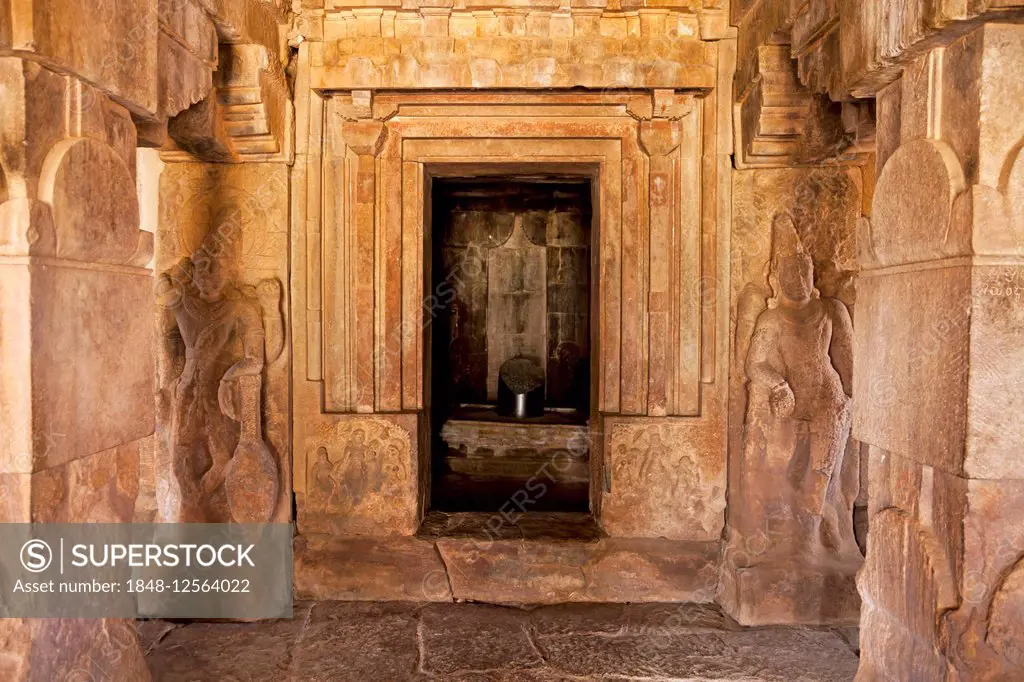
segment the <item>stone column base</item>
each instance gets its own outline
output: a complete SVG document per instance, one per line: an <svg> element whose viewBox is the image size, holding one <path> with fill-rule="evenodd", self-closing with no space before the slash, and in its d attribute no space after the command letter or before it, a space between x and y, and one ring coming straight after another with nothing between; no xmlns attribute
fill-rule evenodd
<svg viewBox="0 0 1024 682"><path fill-rule="evenodd" d="M722 573L722 586L720 602L724 610L742 625L751 626L786 624L818 625L857 625L859 621L860 605L855 579L859 563L799 566L780 562L771 562L745 568L726 568Z"/></svg>

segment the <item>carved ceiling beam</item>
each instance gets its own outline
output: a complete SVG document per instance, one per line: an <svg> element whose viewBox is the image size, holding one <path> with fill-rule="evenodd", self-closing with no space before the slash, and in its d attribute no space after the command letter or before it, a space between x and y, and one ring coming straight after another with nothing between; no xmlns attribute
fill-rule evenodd
<svg viewBox="0 0 1024 682"><path fill-rule="evenodd" d="M182 0L181 2L159 3L159 33L157 41L159 103L155 117L137 116L137 121L148 123L150 130L155 122L159 122L156 129L166 125L166 120L205 98L211 91L213 84L212 74L217 65L217 50L218 38L213 22L202 6L195 0Z"/></svg>
<svg viewBox="0 0 1024 682"><path fill-rule="evenodd" d="M739 167L800 165L834 161L860 163L874 148L874 107L866 101L899 76L905 65L926 51L955 41L984 21L1020 21L1024 16L1024 0L1005 0L965 2L952 0L879 0L875 2L852 2L841 0L739 0L733 4L732 20L738 27L738 59L735 85L737 154L736 162ZM843 103L831 107L827 100ZM795 68L785 64L791 57Z"/></svg>
<svg viewBox="0 0 1024 682"><path fill-rule="evenodd" d="M883 87L897 78L906 64L934 47L950 44L985 21L1020 21L1024 14L1024 0L895 0L877 0L873 2L847 2L839 0L805 0L797 5L788 20L792 27L792 56L798 60L801 82L814 92L826 93L835 101L872 97Z"/></svg>

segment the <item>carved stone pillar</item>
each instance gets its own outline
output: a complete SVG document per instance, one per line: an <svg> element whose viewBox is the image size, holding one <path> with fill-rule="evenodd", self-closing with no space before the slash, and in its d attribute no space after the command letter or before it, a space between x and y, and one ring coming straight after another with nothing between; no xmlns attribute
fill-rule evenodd
<svg viewBox="0 0 1024 682"><path fill-rule="evenodd" d="M854 436L870 445L869 532L866 563L859 577L862 606L860 680L1019 679L1024 666L1021 642L1024 638L1024 533L1019 522L1024 512L1024 460L1019 453L1024 431L1018 412L1024 403L1024 264L1021 247L1024 243L1024 122L1019 111L1024 95L1024 26L988 24L906 66L901 79L878 93L879 172L870 224L864 224L857 310Z"/></svg>
<svg viewBox="0 0 1024 682"><path fill-rule="evenodd" d="M152 234L139 231L139 210L135 186L136 130L127 109L78 79L17 58L0 59L0 277L0 522L128 522L133 521L140 455L153 431L151 289ZM6 644L0 675L4 679L89 679L103 675L136 680L150 679L130 621L4 620L0 624L0 640Z"/></svg>

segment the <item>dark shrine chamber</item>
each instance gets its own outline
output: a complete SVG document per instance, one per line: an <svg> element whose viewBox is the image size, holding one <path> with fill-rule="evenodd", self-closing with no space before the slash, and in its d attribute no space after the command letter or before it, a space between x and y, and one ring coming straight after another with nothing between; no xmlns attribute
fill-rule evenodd
<svg viewBox="0 0 1024 682"><path fill-rule="evenodd" d="M513 176L434 178L432 186L430 278L430 394L434 475L432 508L448 511L496 511L528 483L544 480L544 493L518 505L532 511L588 511L589 474L586 429L591 404L592 210L592 187L589 177Z"/></svg>

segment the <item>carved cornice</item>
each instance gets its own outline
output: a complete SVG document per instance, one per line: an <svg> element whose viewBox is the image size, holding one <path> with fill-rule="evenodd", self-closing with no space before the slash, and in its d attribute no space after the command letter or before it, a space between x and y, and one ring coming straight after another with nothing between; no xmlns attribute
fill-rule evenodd
<svg viewBox="0 0 1024 682"><path fill-rule="evenodd" d="M861 163L874 149L874 106L868 102L856 101L873 98L881 88L899 77L905 66L928 50L952 43L985 21L1020 21L1024 14L1024 0L963 2L950 0L880 0L876 2L841 2L837 0L738 0L733 5L733 19L738 25L738 61L735 96L736 163L739 167L804 165L830 161Z"/></svg>
<svg viewBox="0 0 1024 682"><path fill-rule="evenodd" d="M704 40L721 40L729 30L726 12L705 2L677 2L651 7L640 1L609 3L591 0L585 7L556 2L533 2L529 5L501 6L501 2L467 3L455 8L428 0L422 3L408 0L390 5L386 2L366 3L355 0L327 6L326 10L304 8L297 14L295 23L314 35L305 35L305 39L329 41L344 37L392 37L400 39L415 37L487 38L504 37L562 38L603 36L613 38L640 37L694 37Z"/></svg>
<svg viewBox="0 0 1024 682"><path fill-rule="evenodd" d="M403 8L357 7L320 12L305 10L294 19L291 43L310 41L311 87L328 90L372 89L503 88L648 88L661 87L711 89L715 84L714 56L703 41L725 38L728 28L723 10L715 8L605 10L600 7L566 8L540 6L512 8Z"/></svg>
<svg viewBox="0 0 1024 682"><path fill-rule="evenodd" d="M237 154L242 157L279 154L284 149L286 136L290 133L290 93L280 63L261 45L245 44L241 45L222 46L222 54L230 54L231 66L222 70L217 89L217 99L223 108L226 131Z"/></svg>
<svg viewBox="0 0 1024 682"><path fill-rule="evenodd" d="M752 77L747 86L738 91L735 108L736 162L738 167L772 167L819 164L824 162L863 163L867 155L874 152L874 105L870 102L852 102L834 103L825 95L817 94L801 83L795 61L790 58L791 46L786 44L760 46L757 50Z"/></svg>
<svg viewBox="0 0 1024 682"><path fill-rule="evenodd" d="M290 91L282 68L275 55L261 44L221 44L219 66L215 74L214 91L209 97L173 119L168 127L170 135L181 150L165 149L163 156L166 161L180 160L185 157L192 156L211 161L232 162L247 161L289 161L291 153L291 132L293 113Z"/></svg>
<svg viewBox="0 0 1024 682"><path fill-rule="evenodd" d="M286 18L275 4L254 0L184 0L179 3L170 3L160 16L161 94L160 119L169 119L168 132L173 141L162 147L164 159L170 161L196 157L210 161L235 162L247 160L287 161L291 155L292 97L282 68L281 39ZM158 129L150 142L157 144L164 142Z"/></svg>
<svg viewBox="0 0 1024 682"><path fill-rule="evenodd" d="M799 148L801 135L810 110L811 96L799 83L794 63L789 57L789 45L766 45L757 50L756 70L752 81L738 96L736 105L737 165L741 167L787 165Z"/></svg>

